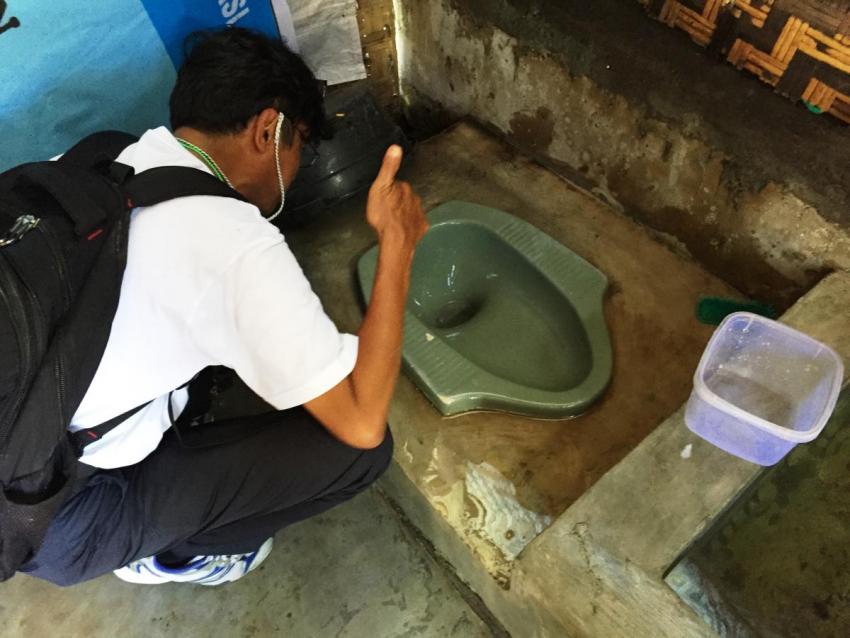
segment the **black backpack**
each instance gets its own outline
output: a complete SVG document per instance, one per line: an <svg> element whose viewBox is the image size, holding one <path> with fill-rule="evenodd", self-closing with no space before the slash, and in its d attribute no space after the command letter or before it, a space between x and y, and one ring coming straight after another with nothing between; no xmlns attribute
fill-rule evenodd
<svg viewBox="0 0 850 638"><path fill-rule="evenodd" d="M160 167L134 175L132 169L113 161L136 138L125 133L103 132L85 138L56 161L24 164L0 174L0 580L6 579L35 554L56 511L69 495L81 450L123 420L124 414L98 427L71 436L66 429L83 398L103 355L117 306L127 252L130 211L137 206L149 206L172 198L204 194L245 199L207 172L183 167Z"/></svg>

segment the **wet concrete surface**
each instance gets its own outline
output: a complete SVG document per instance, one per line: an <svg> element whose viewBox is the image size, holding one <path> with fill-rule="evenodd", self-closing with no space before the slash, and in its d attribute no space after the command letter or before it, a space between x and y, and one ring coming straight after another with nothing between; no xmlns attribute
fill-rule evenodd
<svg viewBox="0 0 850 638"><path fill-rule="evenodd" d="M804 636L829 638L846 636L850 625L850 527L850 395L845 391L826 428L814 442L799 445L779 464L767 470L704 539L686 555L686 571L680 579L691 591L710 623L730 629L722 635L772 638Z"/></svg>

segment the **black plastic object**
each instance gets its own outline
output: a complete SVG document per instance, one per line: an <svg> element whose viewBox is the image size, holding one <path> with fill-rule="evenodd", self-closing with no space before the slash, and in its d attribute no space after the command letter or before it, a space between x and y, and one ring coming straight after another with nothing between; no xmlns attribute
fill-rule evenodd
<svg viewBox="0 0 850 638"><path fill-rule="evenodd" d="M284 212L280 217L280 226L293 227L302 225L334 204L369 187L376 176L386 149L392 144L400 144L407 155L413 145L397 125L377 105L365 86L358 84L340 88L329 93L325 102L327 116L333 131L333 138L321 141L316 150L305 146L302 155L301 167L295 180L287 192Z"/></svg>

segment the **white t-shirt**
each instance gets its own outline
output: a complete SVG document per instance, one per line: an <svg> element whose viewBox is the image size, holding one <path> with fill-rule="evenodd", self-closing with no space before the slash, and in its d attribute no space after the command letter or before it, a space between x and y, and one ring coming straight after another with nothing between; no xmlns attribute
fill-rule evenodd
<svg viewBox="0 0 850 638"><path fill-rule="evenodd" d="M105 469L135 464L154 450L170 424L167 409L168 395L208 365L224 365L234 369L248 386L275 408L284 409L300 405L326 392L351 373L357 357L357 337L339 332L326 314L278 229L262 217L257 207L232 198L191 196L132 211L127 262L118 306L102 361L69 429L75 431L99 424L149 401L154 401L86 449L81 461ZM202 161L182 147L165 127L146 132L139 142L127 148L117 160L135 168L137 173L156 166L189 166L210 172ZM171 395L175 416L185 407L188 394L184 388Z"/></svg>

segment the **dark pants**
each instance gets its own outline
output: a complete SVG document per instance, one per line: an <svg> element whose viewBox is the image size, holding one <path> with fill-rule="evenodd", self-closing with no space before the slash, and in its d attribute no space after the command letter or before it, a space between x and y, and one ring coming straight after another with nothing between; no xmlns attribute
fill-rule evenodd
<svg viewBox="0 0 850 638"><path fill-rule="evenodd" d="M279 529L329 509L361 492L381 475L391 461L393 444L389 429L383 444L372 450L357 450L336 440L302 408L233 420L199 428L191 442L182 443L171 429L156 450L138 464L120 469L98 471L80 483L77 491L58 511L36 556L19 570L60 585L69 585L100 576L137 559L157 554L170 562L199 555L241 553L255 550Z"/></svg>

